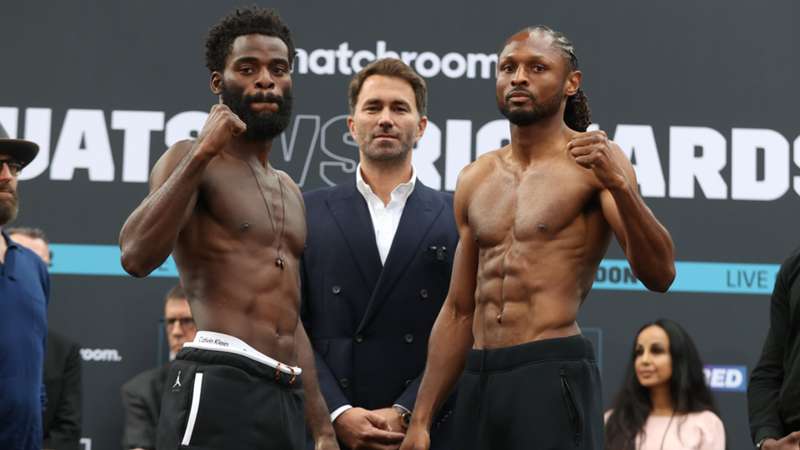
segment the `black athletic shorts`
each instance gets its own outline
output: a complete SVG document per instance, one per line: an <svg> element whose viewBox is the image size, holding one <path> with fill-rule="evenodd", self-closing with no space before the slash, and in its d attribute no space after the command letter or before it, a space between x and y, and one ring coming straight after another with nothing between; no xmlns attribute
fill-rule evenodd
<svg viewBox="0 0 800 450"><path fill-rule="evenodd" d="M162 450L188 449L197 450L305 450L304 398L300 378L289 375L249 358L226 352L184 347L177 355L171 365L165 385L158 428L157 449Z"/></svg>
<svg viewBox="0 0 800 450"><path fill-rule="evenodd" d="M485 350L471 350L468 355L465 369L460 382L455 411L455 450L531 450L574 449L603 450L602 394L599 374L591 341L579 335L570 337L545 340L504 348Z"/></svg>

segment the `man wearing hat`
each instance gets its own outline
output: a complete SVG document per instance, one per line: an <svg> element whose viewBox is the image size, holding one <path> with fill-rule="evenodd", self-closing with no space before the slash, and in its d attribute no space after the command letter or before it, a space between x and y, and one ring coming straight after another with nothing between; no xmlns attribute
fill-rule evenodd
<svg viewBox="0 0 800 450"><path fill-rule="evenodd" d="M13 242L2 227L15 219L18 209L17 185L19 172L33 160L38 152L38 146L32 142L10 138L0 124L0 332L0 449L34 450L42 447L43 366L46 331L46 310L49 297L49 280L45 264L34 252Z"/></svg>

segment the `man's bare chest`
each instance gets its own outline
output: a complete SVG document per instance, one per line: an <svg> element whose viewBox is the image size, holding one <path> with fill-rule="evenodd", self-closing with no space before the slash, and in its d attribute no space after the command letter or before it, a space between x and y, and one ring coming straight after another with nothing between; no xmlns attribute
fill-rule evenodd
<svg viewBox="0 0 800 450"><path fill-rule="evenodd" d="M493 245L509 239L524 241L553 238L572 226L586 214L596 207L598 189L579 171L568 170L562 172L548 173L543 171L517 176L506 174L499 174L490 177L475 190L469 203L468 215L469 223L479 240L484 244Z"/></svg>
<svg viewBox="0 0 800 450"><path fill-rule="evenodd" d="M281 240L301 249L305 238L305 221L302 204L299 197L293 190L277 177L246 171L234 171L230 173L218 173L207 177L199 190L195 219L206 228L217 228L225 234L242 242L268 246L277 245Z"/></svg>

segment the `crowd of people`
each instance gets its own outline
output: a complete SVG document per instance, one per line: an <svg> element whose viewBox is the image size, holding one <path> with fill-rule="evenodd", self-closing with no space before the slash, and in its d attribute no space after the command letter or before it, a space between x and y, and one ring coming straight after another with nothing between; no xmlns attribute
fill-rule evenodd
<svg viewBox="0 0 800 450"><path fill-rule="evenodd" d="M273 10L255 7L235 10L211 28L205 45L211 92L218 97L197 139L178 142L164 153L153 168L149 194L129 216L120 233L121 264L134 277L145 277L173 255L181 282L164 297L164 321L171 361L136 376L122 387L125 449L304 449L499 450L561 448L602 449L726 449L726 432L705 379L699 353L688 333L676 322L663 318L643 325L634 338L623 383L609 411L603 411L600 374L592 343L582 336L576 318L611 239L616 237L636 277L651 291L666 292L676 276L671 235L642 200L631 163L602 130L586 131L591 119L576 50L566 36L545 26L529 27L508 37L497 58L497 107L511 124L511 141L505 146L482 156L462 170L454 195L430 189L417 178L410 154L427 127L427 82L401 60L388 58L369 63L350 81L348 129L359 150L359 164L351 181L303 194L290 177L268 164L273 142L291 118L294 46L289 28ZM0 130L0 449L76 448L80 426L80 372L77 347L47 330L46 313L50 292L47 240L41 232L5 228L17 215L17 176L39 151L35 143L10 138ZM769 335L750 384L749 401L753 444L761 449L800 449L800 313L800 256L794 254L781 268L772 298Z"/></svg>

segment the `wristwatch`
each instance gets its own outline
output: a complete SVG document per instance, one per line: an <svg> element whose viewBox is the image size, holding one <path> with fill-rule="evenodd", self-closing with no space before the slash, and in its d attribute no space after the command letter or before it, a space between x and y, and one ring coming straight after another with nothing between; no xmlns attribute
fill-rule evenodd
<svg viewBox="0 0 800 450"><path fill-rule="evenodd" d="M761 450L763 445L767 439L771 439L773 438L765 437L767 438L762 438L756 445L756 449L759 450Z"/></svg>
<svg viewBox="0 0 800 450"><path fill-rule="evenodd" d="M410 424L411 418L412 413L406 409L398 405L393 405L393 407L399 414L401 423L404 429L408 429Z"/></svg>

